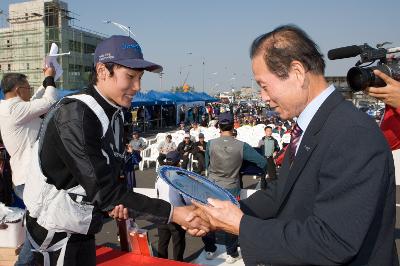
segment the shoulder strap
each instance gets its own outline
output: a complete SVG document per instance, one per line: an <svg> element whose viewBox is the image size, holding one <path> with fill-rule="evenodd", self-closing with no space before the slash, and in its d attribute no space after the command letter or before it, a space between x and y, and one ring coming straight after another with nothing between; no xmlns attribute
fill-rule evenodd
<svg viewBox="0 0 400 266"><path fill-rule="evenodd" d="M96 114L102 125L103 131L103 138L106 133L108 129L109 124L109 120L104 110L97 102L92 96L85 94L80 94L76 95L73 95L65 97L68 98L76 99L84 103Z"/></svg>
<svg viewBox="0 0 400 266"><path fill-rule="evenodd" d="M108 130L109 125L109 121L107 116L104 110L97 102L92 96L85 94L79 94L77 95L73 95L65 97L59 101L53 106L45 117L42 123L38 137L39 143L38 148L38 152L40 153L42 146L43 137L47 128L48 124L50 120L53 116L56 111L62 106L62 100L65 98L75 99L84 103L96 114L102 125L103 133L103 138Z"/></svg>

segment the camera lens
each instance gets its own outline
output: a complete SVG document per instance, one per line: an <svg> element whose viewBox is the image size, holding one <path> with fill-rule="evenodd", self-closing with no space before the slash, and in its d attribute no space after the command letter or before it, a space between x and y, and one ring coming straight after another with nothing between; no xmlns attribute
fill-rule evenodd
<svg viewBox="0 0 400 266"><path fill-rule="evenodd" d="M369 85L373 83L374 79L374 75L371 69L367 68L353 67L348 71L347 78L347 82L351 89L356 92L359 91L365 90Z"/></svg>

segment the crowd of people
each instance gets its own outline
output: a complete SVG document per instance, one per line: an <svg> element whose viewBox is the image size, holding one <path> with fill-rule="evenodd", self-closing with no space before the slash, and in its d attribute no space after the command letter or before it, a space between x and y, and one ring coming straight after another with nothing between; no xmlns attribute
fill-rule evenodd
<svg viewBox="0 0 400 266"><path fill-rule="evenodd" d="M189 111L183 104L178 115L180 124L176 133L183 137L177 144L170 133L157 146L159 164L188 168L192 157L198 162L194 170L239 198L244 165L250 162L262 178L261 189L246 199L240 199L238 206L228 201L209 199L206 205L186 199L158 178L155 185L159 198L150 198L131 190L136 186L135 167L140 161L147 142L134 131L129 143L125 142L123 109L131 106L132 99L139 90L144 71L161 72L161 65L144 60L140 45L128 36L112 36L102 41L95 49L94 68L89 86L83 91L56 102L53 66L45 66L43 85L34 95L25 74L12 73L4 75L1 85L6 99L0 102L0 129L4 146L10 156L10 166L7 171L7 155L3 148L1 159L2 187L0 195L6 195L11 175L14 193L26 206L26 239L16 265L95 265L95 234L101 230L104 215L117 219L145 219L157 225L160 237L158 251L160 257L167 258L168 242L173 239L174 259L182 260L185 247L185 232L203 239L207 259L213 259L215 249L215 230L223 231L228 264L239 260L238 243L246 265L272 264L287 265L398 265L395 237L395 172L392 151L400 149L400 83L378 71L373 72L387 83L385 87L367 89L366 93L386 103L386 110L381 126L386 139L376 123L343 98L333 85L328 85L324 77L325 63L318 47L304 31L294 25L286 25L257 37L251 45L250 55L254 77L261 89L262 101L268 104L274 114L268 117L266 107L222 104L211 104L202 108L196 106ZM239 140L241 127L263 125L264 135L255 147ZM220 135L208 139L202 128L217 129ZM10 205L12 199L2 196Z"/></svg>

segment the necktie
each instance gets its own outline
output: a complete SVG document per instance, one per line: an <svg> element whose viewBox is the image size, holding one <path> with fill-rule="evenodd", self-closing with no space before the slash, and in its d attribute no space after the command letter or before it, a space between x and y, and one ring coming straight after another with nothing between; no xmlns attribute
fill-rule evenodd
<svg viewBox="0 0 400 266"><path fill-rule="evenodd" d="M291 133L291 138L289 146L290 150L290 162L292 163L295 157L296 151L298 145L303 131L302 130L298 125L297 123L296 123L294 128Z"/></svg>

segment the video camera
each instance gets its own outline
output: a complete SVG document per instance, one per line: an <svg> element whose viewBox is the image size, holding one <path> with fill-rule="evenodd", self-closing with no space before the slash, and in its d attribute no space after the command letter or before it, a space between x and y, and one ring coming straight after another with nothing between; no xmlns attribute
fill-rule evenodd
<svg viewBox="0 0 400 266"><path fill-rule="evenodd" d="M389 48L387 49L382 47L388 43L378 44L376 49L365 43L364 45L355 45L338 48L328 51L328 59L333 60L354 57L360 54L360 60L355 65L355 67L350 68L347 74L347 82L351 89L355 92L364 90L368 87L382 87L386 85L385 82L374 74L373 70L377 69L394 79L400 81L400 58L387 58L388 53L389 54L400 52L400 47ZM377 59L379 61L376 66L368 67L373 64ZM369 64L362 66L361 65L367 63Z"/></svg>

